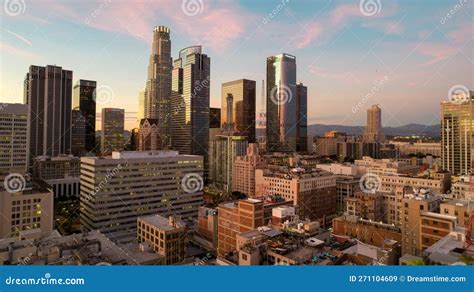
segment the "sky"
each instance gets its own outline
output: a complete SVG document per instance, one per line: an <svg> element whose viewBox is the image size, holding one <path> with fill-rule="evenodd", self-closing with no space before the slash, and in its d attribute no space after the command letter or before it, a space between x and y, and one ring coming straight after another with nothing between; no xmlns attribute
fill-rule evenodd
<svg viewBox="0 0 474 292"><path fill-rule="evenodd" d="M266 57L281 53L296 55L297 79L308 87L308 124L365 125L366 111L373 103L382 106L383 126L399 126L411 123L439 124L440 102L445 101L451 88L463 86L474 90L474 0L435 0L413 1L363 0L340 1L330 0L244 0L240 1L194 0L79 0L60 1L44 0L1 0L0 17L0 102L23 102L23 81L30 65L56 65L73 71L74 82L80 79L96 80L101 91L97 112L104 107L125 108L128 119L127 128L132 128L138 107L138 93L145 87L152 34L154 26L165 25L171 29L172 51L173 58L177 58L179 50L190 45L203 45L203 50L211 59L211 106L220 107L221 83L244 78L257 81L257 111L261 110L261 82L265 79Z"/></svg>

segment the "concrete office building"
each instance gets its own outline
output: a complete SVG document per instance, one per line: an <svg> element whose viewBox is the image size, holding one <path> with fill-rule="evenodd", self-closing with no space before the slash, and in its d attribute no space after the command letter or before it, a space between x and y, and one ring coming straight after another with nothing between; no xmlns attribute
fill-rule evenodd
<svg viewBox="0 0 474 292"><path fill-rule="evenodd" d="M336 189L336 175L317 169L310 169L296 168L290 169L283 167L276 169L256 169L256 193L257 197L263 197L269 195L278 195L287 200L293 201L297 213L301 219L320 220L325 224L329 224L331 219L335 216L337 196Z"/></svg>
<svg viewBox="0 0 474 292"><path fill-rule="evenodd" d="M72 110L71 134L71 154L75 156L84 156L86 153L86 141L85 137L86 133L86 121L80 110L76 109Z"/></svg>
<svg viewBox="0 0 474 292"><path fill-rule="evenodd" d="M196 218L199 206L203 203L202 191L203 160L202 156L186 155L181 155L176 151L126 151L122 152L113 152L111 156L101 158L97 157L81 157L81 224L85 230L99 230L115 241L124 242L136 239L136 227L137 217L159 214L164 217L172 215L180 215L185 220Z"/></svg>
<svg viewBox="0 0 474 292"><path fill-rule="evenodd" d="M23 104L16 104L4 103L0 105L0 136L2 140L0 144L0 180L3 181L4 177L10 173L17 173L24 174L27 172L28 164L28 153L29 149L28 144L28 106Z"/></svg>
<svg viewBox="0 0 474 292"><path fill-rule="evenodd" d="M102 115L101 154L109 154L113 151L123 151L125 143L124 138L124 126L125 112L123 109L111 108L102 108Z"/></svg>
<svg viewBox="0 0 474 292"><path fill-rule="evenodd" d="M23 191L12 193L0 188L0 216L3 220L0 220L0 239L14 237L38 239L49 235L53 229L53 195L51 191L46 189L34 189L27 186Z"/></svg>
<svg viewBox="0 0 474 292"><path fill-rule="evenodd" d="M237 191L247 195L249 197L255 197L255 172L257 168L262 168L266 166L266 161L264 157L258 154L258 144L254 143L250 143L248 146L246 155L240 156L235 157L233 164L232 181L232 191Z"/></svg>

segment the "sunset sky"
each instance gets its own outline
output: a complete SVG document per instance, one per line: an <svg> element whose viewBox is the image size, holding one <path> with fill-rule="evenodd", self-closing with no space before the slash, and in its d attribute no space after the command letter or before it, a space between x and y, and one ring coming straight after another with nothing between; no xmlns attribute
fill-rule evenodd
<svg viewBox="0 0 474 292"><path fill-rule="evenodd" d="M460 84L474 90L474 46L473 42L474 0L391 1L385 0L372 0L376 5L377 13L363 13L359 0L349 1L282 0L274 1L255 0L227 1L195 0L192 6L179 0L135 1L109 0L36 1L18 0L21 11L10 11L4 4L15 0L3 0L0 18L0 102L23 102L23 80L30 65L57 65L74 72L74 81L81 79L93 80L112 89L113 95L107 103L98 104L98 113L102 107L122 107L133 116L138 107L138 93L145 86L153 26L166 25L171 29L173 59L177 57L178 51L187 46L200 44L211 59L211 106L220 106L221 83L243 78L257 80L257 106L261 104L261 80L265 79L266 57L283 52L295 55L297 59L297 79L308 86L308 123L355 125L365 125L366 109L372 104L380 104L383 111L383 125L396 126L412 123L439 124L439 103L447 98L450 87Z"/></svg>

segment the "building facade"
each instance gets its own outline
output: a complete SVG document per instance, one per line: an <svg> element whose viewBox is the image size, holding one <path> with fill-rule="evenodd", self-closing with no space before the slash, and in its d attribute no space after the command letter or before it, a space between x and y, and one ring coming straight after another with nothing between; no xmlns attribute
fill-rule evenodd
<svg viewBox="0 0 474 292"><path fill-rule="evenodd" d="M442 167L450 172L454 175L468 175L474 159L474 92L470 91L470 98L462 103L446 102L441 103L441 147Z"/></svg>
<svg viewBox="0 0 474 292"><path fill-rule="evenodd" d="M160 150L161 144L160 140L158 120L154 119L142 119L140 123L140 127L137 134L138 145L137 150L142 151L156 150Z"/></svg>
<svg viewBox="0 0 474 292"><path fill-rule="evenodd" d="M0 136L2 140L0 144L0 178L3 182L4 177L10 173L15 173L26 174L28 167L28 151L30 150L28 146L28 106L23 104L13 104L5 103L0 106Z"/></svg>
<svg viewBox="0 0 474 292"><path fill-rule="evenodd" d="M202 156L182 155L175 151L128 151L124 152L113 152L111 157L81 157L81 224L85 230L99 230L109 236L113 241L126 242L136 238L137 217L159 214L164 217L172 215L179 215L184 220L197 218L198 209L203 203L202 183L203 167L203 160Z"/></svg>
<svg viewBox="0 0 474 292"><path fill-rule="evenodd" d="M70 154L71 148L71 120L72 98L72 84L73 72L68 70L63 70L62 67L48 65L47 67L35 66L30 66L29 71L25 77L24 90L24 100L28 107L28 118L30 141L30 162L34 157L43 155L54 156L61 154Z"/></svg>
<svg viewBox="0 0 474 292"><path fill-rule="evenodd" d="M73 109L79 110L84 120L85 128L84 145L84 149L86 152L90 152L94 150L96 145L95 136L96 114L96 88L97 86L96 81L86 80L81 79L74 85L73 102Z"/></svg>
<svg viewBox="0 0 474 292"><path fill-rule="evenodd" d="M262 168L266 166L266 162L265 158L258 153L258 143L250 143L248 146L246 155L240 156L235 157L233 164L232 181L232 191L236 191L245 194L249 197L252 198L256 196L255 191L255 172L257 168Z"/></svg>
<svg viewBox="0 0 474 292"><path fill-rule="evenodd" d="M172 107L171 111L172 117L172 145L173 149L178 151L182 154L197 155L202 155L205 159L205 164L207 164L209 141L210 93L210 58L205 54L203 54L201 46L193 46L181 50L178 59L174 60L174 66L172 74Z"/></svg>
<svg viewBox="0 0 474 292"><path fill-rule="evenodd" d="M113 151L123 151L125 142L124 139L124 125L125 113L123 109L111 108L102 108L102 115L101 154L109 154Z"/></svg>
<svg viewBox="0 0 474 292"><path fill-rule="evenodd" d="M159 26L154 28L151 54L149 59L148 76L145 92L144 113L144 118L157 119L160 129L161 142L160 149L167 149L171 144L170 134L171 128L171 94L172 72L171 42L170 35L170 29L164 26Z"/></svg>
<svg viewBox="0 0 474 292"><path fill-rule="evenodd" d="M221 120L220 124L222 129L227 129L226 124L230 124L232 131L237 135L243 136L247 137L247 141L254 144L255 140L256 90L256 82L252 80L242 79L229 82L223 83L222 88L221 102L222 106L221 113ZM228 117L228 110L227 99L229 95L232 96L231 117Z"/></svg>
<svg viewBox="0 0 474 292"><path fill-rule="evenodd" d="M367 111L367 125L363 137L364 141L369 142L382 142L386 139L383 133L382 122L382 115L381 108L377 105L372 105Z"/></svg>

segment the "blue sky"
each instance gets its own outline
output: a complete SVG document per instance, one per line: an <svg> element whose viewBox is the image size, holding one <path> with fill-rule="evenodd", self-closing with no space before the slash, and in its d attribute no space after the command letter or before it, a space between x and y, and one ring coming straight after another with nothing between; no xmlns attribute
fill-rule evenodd
<svg viewBox="0 0 474 292"><path fill-rule="evenodd" d="M153 1L92 0L51 1L47 0L2 0L0 26L0 100L6 102L21 102L23 98L23 80L30 64L42 65L55 64L74 71L74 80L89 79L111 88L113 95L97 107L121 107L132 114L137 111L138 93L145 85L153 26L165 25L171 28L173 58L177 56L179 49L200 43L211 59L211 106L220 106L220 89L223 82L244 78L256 80L259 106L261 80L265 78L265 62L267 56L284 52L297 56L298 80L308 85L309 123L365 125L366 109L372 104L380 104L383 110L383 125L396 126L411 123L435 124L439 122L439 103L446 99L450 88L459 84L474 89L473 0L390 1L386 0L338 1L292 0L264 1L161 0Z"/></svg>

